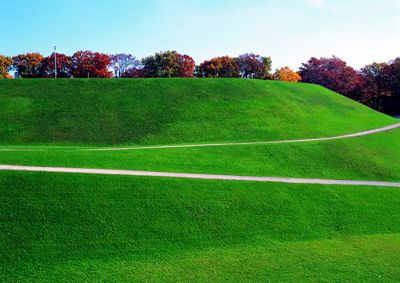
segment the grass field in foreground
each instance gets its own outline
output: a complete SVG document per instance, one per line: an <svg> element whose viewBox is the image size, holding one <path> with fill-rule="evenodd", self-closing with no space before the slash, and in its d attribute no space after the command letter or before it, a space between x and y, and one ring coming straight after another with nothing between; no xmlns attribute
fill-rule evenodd
<svg viewBox="0 0 400 283"><path fill-rule="evenodd" d="M227 79L184 79L86 80L82 79L54 80L0 80L0 144L15 145L40 144L87 145L158 144L235 141L280 140L285 139L323 137L356 132L380 127L395 123L395 119L374 111L343 96L316 85L287 83L271 81Z"/></svg>
<svg viewBox="0 0 400 283"><path fill-rule="evenodd" d="M117 176L96 176L14 172L0 172L1 218L0 259L1 281L63 281L67 278L72 281L121 281L160 280L177 281L193 280L214 282L218 280L245 281L371 281L394 281L399 278L400 226L400 190L386 188L269 184L196 180L177 180L153 178L136 178Z"/></svg>

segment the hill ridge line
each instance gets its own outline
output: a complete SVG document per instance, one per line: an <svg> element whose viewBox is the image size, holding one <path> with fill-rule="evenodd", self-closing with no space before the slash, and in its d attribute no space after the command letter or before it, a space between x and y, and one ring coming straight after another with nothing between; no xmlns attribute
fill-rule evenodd
<svg viewBox="0 0 400 283"><path fill-rule="evenodd" d="M187 179L223 180L232 181L242 181L265 182L282 183L305 184L336 185L370 186L383 187L396 187L400 188L400 182L367 181L351 180L319 179L296 178L278 177L239 176L231 175L200 174L190 173L153 172L149 171L124 170L102 169L76 168L52 167L28 166L9 165L0 165L0 171L24 171L37 172L60 173L94 174L103 175L122 175L127 176L150 177L176 178Z"/></svg>

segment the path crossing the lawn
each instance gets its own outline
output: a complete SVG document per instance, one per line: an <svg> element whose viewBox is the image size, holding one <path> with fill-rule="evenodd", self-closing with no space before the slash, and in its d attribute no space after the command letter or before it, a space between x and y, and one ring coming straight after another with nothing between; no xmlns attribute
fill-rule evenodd
<svg viewBox="0 0 400 283"><path fill-rule="evenodd" d="M270 141L246 142L238 142L218 143L196 144L167 145L147 146L118 147L109 147L87 148L80 148L74 147L70 148L66 147L52 147L48 148L44 147L42 148L38 147L28 148L30 147L10 148L0 148L0 151L44 151L61 149L65 151L67 150L76 151L116 151L139 150L164 149L183 148L210 147L238 146L243 145L260 145L294 143L316 142L321 141L326 141L344 139L365 136L388 131L400 128L400 123L398 123L393 125L387 126L381 128L370 130L349 134L336 136L319 138L297 139Z"/></svg>
<svg viewBox="0 0 400 283"><path fill-rule="evenodd" d="M156 177L173 178L194 179L217 180L240 181L267 182L284 183L307 184L334 185L372 186L381 187L396 187L400 188L400 182L363 181L351 180L318 179L289 178L271 177L244 176L224 175L202 174L182 173L160 172L126 170L95 169L81 168L44 167L26 166L4 165L0 165L0 171L24 171L39 172L62 173L89 174L112 175L137 176L146 177Z"/></svg>

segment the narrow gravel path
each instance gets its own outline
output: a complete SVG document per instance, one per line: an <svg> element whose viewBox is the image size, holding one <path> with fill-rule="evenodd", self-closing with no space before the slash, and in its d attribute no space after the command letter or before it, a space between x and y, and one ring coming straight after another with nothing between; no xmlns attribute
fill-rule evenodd
<svg viewBox="0 0 400 283"><path fill-rule="evenodd" d="M61 150L66 151L119 151L136 150L159 149L185 148L208 147L238 146L243 145L251 145L274 144L295 143L299 143L321 141L325 141L365 136L378 133L383 132L389 131L400 127L400 123L376 129L349 134L337 136L321 138L298 139L271 141L247 142L214 143L204 144L193 144L171 145L149 146L120 147L116 147L88 148L66 148L60 147ZM0 152L3 151L33 151L38 152L51 150L55 150L58 148L49 149L45 147L41 148L31 148L27 147L25 148L0 148Z"/></svg>
<svg viewBox="0 0 400 283"><path fill-rule="evenodd" d="M329 137L322 138L300 139L273 141L247 142L220 143L206 144L199 144L177 145L151 146L132 147L120 148L101 148L85 149L81 149L81 151L120 151L133 150L156 149L181 148L206 147L236 146L241 145L253 145L272 144L295 143L299 143L319 141L324 141L350 138L364 136L392 130L400 127L400 123L372 130L364 131L356 133L344 135Z"/></svg>
<svg viewBox="0 0 400 283"><path fill-rule="evenodd" d="M184 173L155 172L145 171L121 170L95 169L50 167L21 166L7 165L0 165L0 171L25 171L40 172L63 173L95 174L106 175L144 176L145 177L159 177L174 178L195 179L218 180L244 181L265 182L287 183L304 184L337 185L350 185L365 186L388 187L396 187L400 188L400 183L394 182L366 181L343 180L321 179L284 178L274 177L237 176L227 175L198 174Z"/></svg>

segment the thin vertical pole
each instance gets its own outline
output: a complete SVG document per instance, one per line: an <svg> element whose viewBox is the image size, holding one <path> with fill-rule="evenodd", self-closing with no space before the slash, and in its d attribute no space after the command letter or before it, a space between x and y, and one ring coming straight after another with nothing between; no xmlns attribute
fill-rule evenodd
<svg viewBox="0 0 400 283"><path fill-rule="evenodd" d="M54 47L54 77L56 80L57 76L57 50L55 45Z"/></svg>

